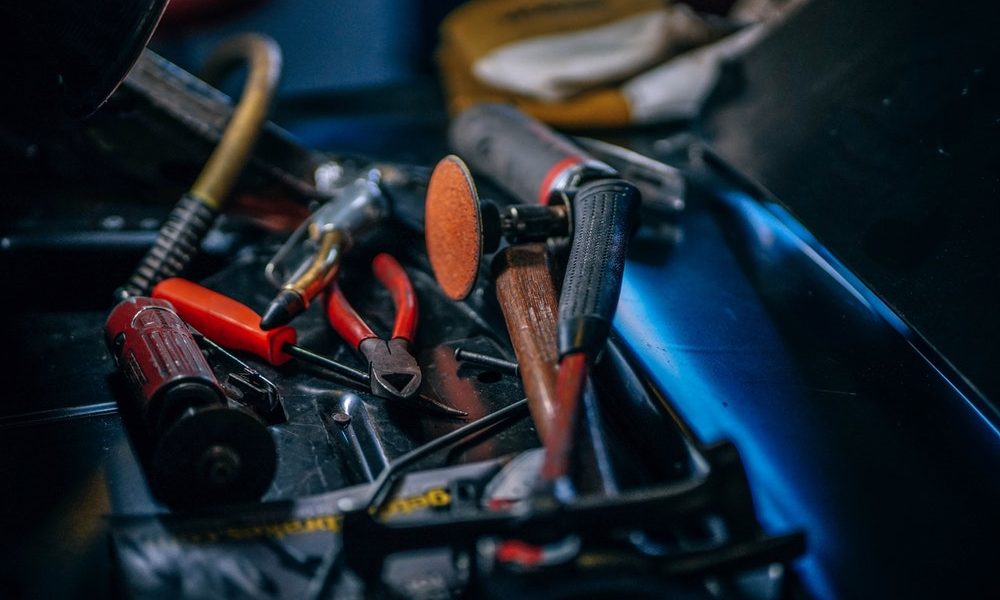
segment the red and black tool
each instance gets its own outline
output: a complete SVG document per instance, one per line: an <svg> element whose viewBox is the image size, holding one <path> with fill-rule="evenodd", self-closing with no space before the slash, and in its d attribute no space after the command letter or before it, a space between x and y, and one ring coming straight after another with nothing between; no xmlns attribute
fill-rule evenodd
<svg viewBox="0 0 1000 600"><path fill-rule="evenodd" d="M548 204L555 198L570 193L584 181L618 177L617 170L595 158L563 136L511 106L504 104L483 103L472 106L458 115L448 129L449 142L459 155L476 171L487 175L503 189L524 204Z"/></svg>
<svg viewBox="0 0 1000 600"><path fill-rule="evenodd" d="M572 441L576 428L577 409L589 371L607 341L620 294L629 235L632 230L639 202L639 195L635 187L623 180L607 179L587 184L578 190L573 200L574 234L559 300L558 319L558 345L560 358L556 388L558 410L543 468L543 478L552 480L567 475Z"/></svg>
<svg viewBox="0 0 1000 600"><path fill-rule="evenodd" d="M188 327L167 300L144 297L132 297L118 304L111 313L105 325L106 342L132 393L130 403L122 403L123 414L137 423L144 434L134 438L145 463L151 488L155 496L172 507L188 507L206 504L255 500L262 495L272 480L277 465L276 446L264 423L252 413L229 405L220 384Z"/></svg>
<svg viewBox="0 0 1000 600"><path fill-rule="evenodd" d="M297 331L289 325L281 326L265 331L260 328L260 316L247 306L231 298L184 279L172 278L160 282L153 290L153 297L169 300L185 320L209 339L228 349L247 352L277 367L296 358L334 372L357 388L383 398L404 400L412 406L453 417L466 417L466 413L416 392L405 398L389 394L375 381L371 374L340 363L297 345ZM415 305L413 311L398 311L413 318L409 336L415 327Z"/></svg>
<svg viewBox="0 0 1000 600"><path fill-rule="evenodd" d="M336 280L332 285L326 305L329 322L342 338L363 354L369 364L369 373L373 394L406 399L414 396L419 389L422 379L420 367L409 349L416 331L418 312L416 295L409 277L397 260L388 254L383 253L376 256L372 264L374 275L390 291L396 310L396 314L391 338L387 340L378 337L348 302Z"/></svg>

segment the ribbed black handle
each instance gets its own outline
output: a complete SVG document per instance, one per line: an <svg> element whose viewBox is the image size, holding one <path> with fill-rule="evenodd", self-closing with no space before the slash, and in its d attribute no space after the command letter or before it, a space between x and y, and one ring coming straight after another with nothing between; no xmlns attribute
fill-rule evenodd
<svg viewBox="0 0 1000 600"><path fill-rule="evenodd" d="M619 297L628 242L639 208L640 196L636 188L624 180L608 179L593 182L582 187L575 196L572 206L574 225L573 237L559 304L559 351L561 356L574 352L585 352L593 356L601 350L609 332Z"/></svg>
<svg viewBox="0 0 1000 600"><path fill-rule="evenodd" d="M185 194L174 208L163 225L153 246L147 253L123 289L122 296L147 296L154 286L164 279L181 275L198 251L201 241L212 226L218 212L189 194Z"/></svg>
<svg viewBox="0 0 1000 600"><path fill-rule="evenodd" d="M551 183L562 167L569 167L588 159L580 149L545 125L529 117L511 106L502 104L477 104L463 111L452 123L449 129L449 140L453 149L475 170L484 174L522 203L530 204L539 202L547 183Z"/></svg>

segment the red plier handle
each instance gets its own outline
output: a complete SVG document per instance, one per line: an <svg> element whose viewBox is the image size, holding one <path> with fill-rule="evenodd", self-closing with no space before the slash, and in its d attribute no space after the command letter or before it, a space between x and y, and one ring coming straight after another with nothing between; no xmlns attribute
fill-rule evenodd
<svg viewBox="0 0 1000 600"><path fill-rule="evenodd" d="M381 253L374 258L372 265L375 276L391 293L396 312L392 338L400 338L409 343L413 341L417 325L418 311L417 298L408 275L398 261L389 254ZM365 339L378 337L349 303L336 282L332 285L327 301L327 315L331 325L343 339L357 349Z"/></svg>

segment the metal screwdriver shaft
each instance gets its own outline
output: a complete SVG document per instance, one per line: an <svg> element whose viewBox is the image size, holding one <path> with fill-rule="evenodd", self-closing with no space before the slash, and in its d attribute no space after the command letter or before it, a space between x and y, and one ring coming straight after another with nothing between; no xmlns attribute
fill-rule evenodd
<svg viewBox="0 0 1000 600"><path fill-rule="evenodd" d="M285 344L283 348L289 355L319 367L332 371L357 384L362 391L371 392L371 378L369 374L316 353L295 344ZM428 408L447 416L461 418L468 416L467 412L456 409L424 395L420 394L413 398Z"/></svg>
<svg viewBox="0 0 1000 600"><path fill-rule="evenodd" d="M283 348L288 354L296 358L315 365L332 371L365 386L370 386L370 376L366 373L360 370L338 362L297 345L293 344L285 344Z"/></svg>
<svg viewBox="0 0 1000 600"><path fill-rule="evenodd" d="M492 356L466 350L461 347L457 347L454 352L454 356L457 361L463 362L467 362L481 366L493 368L499 371L515 376L519 376L520 372L519 366L517 363Z"/></svg>

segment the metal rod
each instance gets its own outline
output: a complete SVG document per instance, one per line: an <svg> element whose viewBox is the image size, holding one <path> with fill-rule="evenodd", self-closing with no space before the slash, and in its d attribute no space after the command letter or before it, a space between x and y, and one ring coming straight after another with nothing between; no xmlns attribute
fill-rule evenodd
<svg viewBox="0 0 1000 600"><path fill-rule="evenodd" d="M329 358L315 353L300 346L292 344L285 344L283 348L286 352L294 357L335 372L364 386L370 389L370 378L369 374L335 361Z"/></svg>
<svg viewBox="0 0 1000 600"><path fill-rule="evenodd" d="M519 365L515 362L505 360L497 357L473 352L457 347L454 352L455 359L458 361L467 362L481 366L490 367L511 375L519 376L520 372Z"/></svg>
<svg viewBox="0 0 1000 600"><path fill-rule="evenodd" d="M527 399L523 399L474 421L412 450L396 458L383 470L375 481L367 505L369 510L380 508L392 480L399 471L416 462L440 450L447 448L460 442L464 439L494 425L516 417L524 416L527 405Z"/></svg>
<svg viewBox="0 0 1000 600"><path fill-rule="evenodd" d="M0 417L0 429L6 429L31 426L113 414L118 412L117 404L113 402L104 402L74 407L53 409L11 415Z"/></svg>

